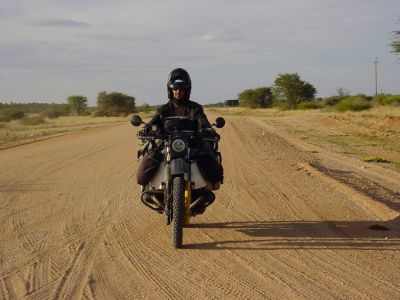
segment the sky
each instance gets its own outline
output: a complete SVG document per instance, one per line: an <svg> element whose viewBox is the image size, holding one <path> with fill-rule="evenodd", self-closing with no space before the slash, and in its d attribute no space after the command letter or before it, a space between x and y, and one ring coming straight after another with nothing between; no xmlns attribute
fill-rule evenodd
<svg viewBox="0 0 400 300"><path fill-rule="evenodd" d="M278 75L284 73L297 73L316 88L318 97L325 97L337 94L338 88L343 87L353 94L362 93L372 96L375 92L374 61L378 57L378 92L400 94L400 57L392 53L390 44L393 40L393 30L400 30L400 0L204 0L200 1L154 0L0 0L0 102L44 102L65 103L69 95L82 95L87 97L90 105L95 105L98 93L102 91L124 93L136 98L136 104L161 104L167 101L166 81L171 70L178 67L186 68L192 79L192 99L202 104L213 103L237 98L238 93L246 89L272 85Z"/></svg>

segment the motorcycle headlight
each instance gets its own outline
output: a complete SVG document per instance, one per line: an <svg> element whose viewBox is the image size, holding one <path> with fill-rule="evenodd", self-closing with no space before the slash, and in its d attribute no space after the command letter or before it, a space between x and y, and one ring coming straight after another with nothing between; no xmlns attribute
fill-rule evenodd
<svg viewBox="0 0 400 300"><path fill-rule="evenodd" d="M176 139L171 142L171 147L173 151L179 153L184 151L186 147L185 141L179 138Z"/></svg>

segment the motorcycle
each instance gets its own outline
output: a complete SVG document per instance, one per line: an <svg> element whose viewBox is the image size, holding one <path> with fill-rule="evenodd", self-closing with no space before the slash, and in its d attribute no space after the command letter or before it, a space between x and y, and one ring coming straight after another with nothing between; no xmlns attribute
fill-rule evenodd
<svg viewBox="0 0 400 300"><path fill-rule="evenodd" d="M174 248L182 248L183 238L183 227L190 225L191 211L191 206L195 205L196 199L209 184L202 175L196 160L198 153L198 145L205 142L209 142L212 146L218 161L221 163L221 155L218 151L218 143L221 137L214 130L210 128L199 131L191 129L191 121L188 117L180 116L166 118L164 129L154 128L150 130L146 126L137 132L137 137L148 145L151 144L159 149L163 149L163 160L158 167L147 186L142 186L142 194L141 198L142 202L148 206L144 198L150 196L157 202L157 195L163 196L163 203L159 203L163 208L166 225L172 225L172 244ZM138 115L134 115L131 120L131 124L134 126L146 125ZM212 127L220 128L224 127L225 121L222 117L218 117Z"/></svg>

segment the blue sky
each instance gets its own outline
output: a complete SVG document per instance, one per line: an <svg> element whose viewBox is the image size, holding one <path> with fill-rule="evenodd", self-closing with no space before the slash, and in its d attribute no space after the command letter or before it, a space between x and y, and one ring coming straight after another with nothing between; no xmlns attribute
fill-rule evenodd
<svg viewBox="0 0 400 300"><path fill-rule="evenodd" d="M347 88L352 94L361 93L371 95L375 92L373 60L378 57L379 90L387 93L400 94L400 57L391 53L392 30L400 30L400 1L396 0L268 0L227 0L179 1L79 0L0 0L0 102L52 102L63 103L69 95L83 95L88 97L90 105L95 105L97 94L101 91L118 91L134 96L138 103L161 104L167 100L166 83L169 72L176 67L184 67L191 75L193 84L192 99L204 104L237 98L237 94L245 89L271 85L278 74L298 72L302 79L316 86L319 97L334 95L339 87Z"/></svg>

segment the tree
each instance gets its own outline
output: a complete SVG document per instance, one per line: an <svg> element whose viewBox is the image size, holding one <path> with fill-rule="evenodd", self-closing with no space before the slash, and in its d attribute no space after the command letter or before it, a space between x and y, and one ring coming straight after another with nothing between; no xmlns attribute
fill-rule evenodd
<svg viewBox="0 0 400 300"><path fill-rule="evenodd" d="M395 31L393 32L394 36L394 40L391 44L392 50L392 52L398 55L400 55L400 31Z"/></svg>
<svg viewBox="0 0 400 300"><path fill-rule="evenodd" d="M339 97L344 97L342 98L349 97L351 95L350 91L343 87L339 87L337 90L337 93Z"/></svg>
<svg viewBox="0 0 400 300"><path fill-rule="evenodd" d="M143 103L143 104L137 107L136 111L141 112L147 113L151 111L152 109L150 105L146 103Z"/></svg>
<svg viewBox="0 0 400 300"><path fill-rule="evenodd" d="M272 105L272 89L269 87L258 87L260 88L251 89L247 89L238 94L239 101L241 106L243 106L253 108L264 108L271 107Z"/></svg>
<svg viewBox="0 0 400 300"><path fill-rule="evenodd" d="M135 98L119 92L113 92L108 94L104 91L100 92L97 98L97 103L98 107L96 113L97 116L126 116L131 113L135 112Z"/></svg>
<svg viewBox="0 0 400 300"><path fill-rule="evenodd" d="M88 102L87 98L84 96L79 95L75 95L73 96L69 96L67 99L68 104L72 112L76 114L77 115L83 115L85 112L87 108Z"/></svg>
<svg viewBox="0 0 400 300"><path fill-rule="evenodd" d="M290 109L295 109L300 102L313 100L315 99L316 91L315 87L309 83L301 80L299 75L296 73L286 73L284 74L279 74L274 82L273 90L274 96L277 101L282 101L287 103Z"/></svg>
<svg viewBox="0 0 400 300"><path fill-rule="evenodd" d="M317 92L314 86L307 82L303 82L302 99L302 101L311 101L315 99L316 92Z"/></svg>

